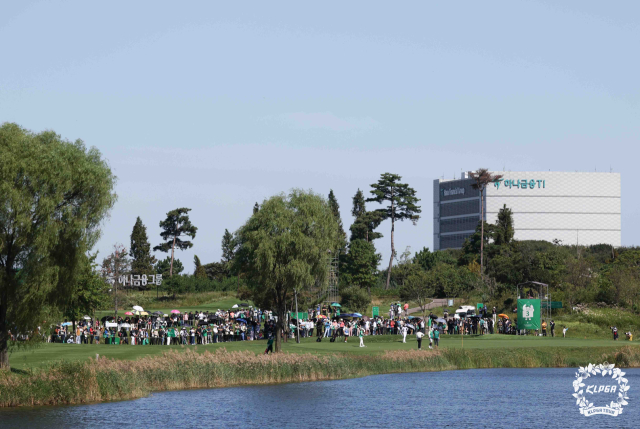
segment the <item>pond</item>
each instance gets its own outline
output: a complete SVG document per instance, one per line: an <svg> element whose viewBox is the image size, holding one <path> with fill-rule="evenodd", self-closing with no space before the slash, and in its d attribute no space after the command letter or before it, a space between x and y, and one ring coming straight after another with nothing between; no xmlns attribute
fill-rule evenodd
<svg viewBox="0 0 640 429"><path fill-rule="evenodd" d="M621 415L615 417L600 415L586 417L581 414L572 395L576 369L494 369L381 375L355 379L307 383L157 393L139 400L75 406L10 409L0 410L0 428L33 428L166 427L170 425L181 428L210 427L328 428L461 427L473 426L477 427L544 428L640 427L640 409L635 392L640 389L640 369L626 369L630 398ZM605 396L603 391L588 398L593 402ZM604 379L600 378L593 382L599 384Z"/></svg>

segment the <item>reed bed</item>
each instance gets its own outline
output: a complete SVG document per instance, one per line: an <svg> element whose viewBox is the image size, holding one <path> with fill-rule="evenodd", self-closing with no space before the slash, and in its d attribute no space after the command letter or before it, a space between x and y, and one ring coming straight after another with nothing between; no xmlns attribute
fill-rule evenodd
<svg viewBox="0 0 640 429"><path fill-rule="evenodd" d="M188 349L184 351L168 351L161 355L130 361L99 358L81 362L65 362L53 364L46 369L34 370L25 374L0 371L0 407L93 403L105 401L134 399L159 391L314 381L340 379L388 373L434 371L479 368L524 368L577 366L592 363L610 362L622 367L640 367L640 351L637 347L607 348L560 348L468 350L452 349L413 351L391 351L378 355L351 355L345 354L323 355L286 353L267 355L257 355L249 351L228 352L224 349L201 353Z"/></svg>

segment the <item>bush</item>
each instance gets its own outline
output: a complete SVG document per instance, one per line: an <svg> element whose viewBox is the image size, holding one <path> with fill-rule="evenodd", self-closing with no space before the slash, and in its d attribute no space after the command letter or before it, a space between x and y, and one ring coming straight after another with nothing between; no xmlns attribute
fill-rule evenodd
<svg viewBox="0 0 640 429"><path fill-rule="evenodd" d="M237 293L236 295L238 299L243 301L251 299L252 295L252 291L247 286L243 285L238 288Z"/></svg>
<svg viewBox="0 0 640 429"><path fill-rule="evenodd" d="M369 295L366 290L360 288L356 286L351 286L341 291L341 304L345 307L352 312L358 312L362 313L365 312L371 301Z"/></svg>

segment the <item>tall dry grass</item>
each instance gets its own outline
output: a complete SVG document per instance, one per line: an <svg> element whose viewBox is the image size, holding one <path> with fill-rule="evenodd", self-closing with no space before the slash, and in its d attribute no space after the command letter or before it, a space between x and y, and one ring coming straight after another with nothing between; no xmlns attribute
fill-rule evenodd
<svg viewBox="0 0 640 429"><path fill-rule="evenodd" d="M106 359L57 363L45 369L23 374L0 372L0 407L20 406L74 404L139 398L158 391L311 381L339 379L386 373L434 371L458 369L512 367L552 367L575 366L605 361L622 366L640 366L640 349L633 347L624 347L616 350L596 349L581 350L577 355L568 348L542 349L476 350L445 349L437 351L396 351L378 355L334 355L288 354L257 355L248 351L229 352L224 349L201 353L188 349L183 352L171 350L159 356L148 357L135 361Z"/></svg>

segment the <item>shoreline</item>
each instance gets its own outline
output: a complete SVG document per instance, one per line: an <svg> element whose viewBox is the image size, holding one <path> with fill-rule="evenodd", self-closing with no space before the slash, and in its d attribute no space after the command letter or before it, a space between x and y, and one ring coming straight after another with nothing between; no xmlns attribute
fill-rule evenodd
<svg viewBox="0 0 640 429"><path fill-rule="evenodd" d="M102 358L76 362L60 362L43 369L32 370L23 375L0 370L0 408L89 404L112 401L133 400L158 392L277 384L358 378L372 375L453 370L500 368L564 368L607 362L623 368L640 367L640 348L631 346L614 347L548 347L544 348L457 349L390 351L377 355L359 355L337 354L324 355L283 353L276 355L258 355L248 351L228 352L225 348L199 353L193 350L179 351L168 351L160 355L129 361Z"/></svg>

